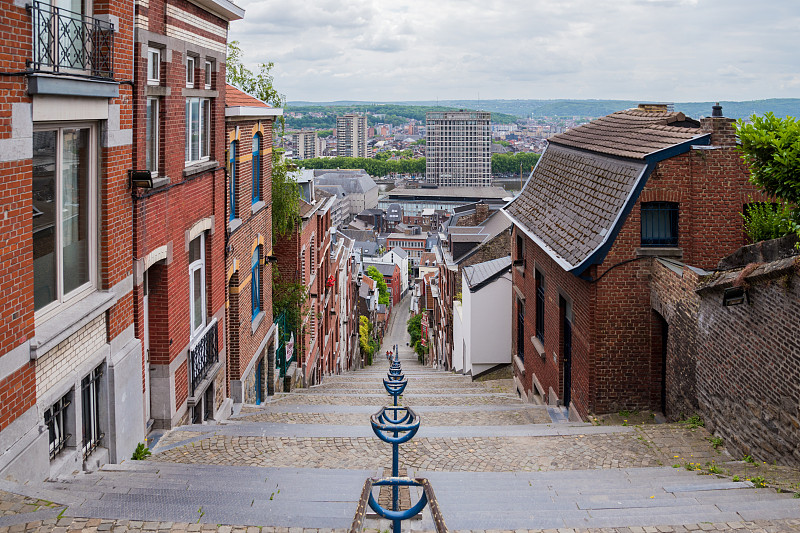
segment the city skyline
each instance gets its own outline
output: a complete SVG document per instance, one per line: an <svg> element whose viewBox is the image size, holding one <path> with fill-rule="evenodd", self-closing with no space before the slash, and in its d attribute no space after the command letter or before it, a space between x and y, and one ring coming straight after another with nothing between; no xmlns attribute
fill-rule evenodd
<svg viewBox="0 0 800 533"><path fill-rule="evenodd" d="M627 0L611 3L576 0L554 3L535 1L517 5L504 0L491 3L442 1L432 5L414 0L397 4L355 0L342 4L325 0L306 5L276 0L237 0L248 13L244 20L231 24L230 38L241 42L246 64L274 61L275 87L290 100L321 101L352 100L380 101L453 99L584 98L678 101L743 100L797 96L800 83L794 51L799 43L800 6L793 2L775 0L762 7L740 0Z"/></svg>

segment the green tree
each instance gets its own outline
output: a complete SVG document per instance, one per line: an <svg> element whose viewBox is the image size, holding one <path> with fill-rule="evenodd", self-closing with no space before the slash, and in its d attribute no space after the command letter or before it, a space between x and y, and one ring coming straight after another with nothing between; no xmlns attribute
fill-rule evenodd
<svg viewBox="0 0 800 533"><path fill-rule="evenodd" d="M751 173L750 181L761 188L764 192L786 202L777 212L790 208L791 228L787 233L795 232L800 238L800 179L800 121L790 116L780 120L770 112L760 117L753 114L749 124L740 119L736 124L737 133L741 142L740 149L744 161L749 167Z"/></svg>
<svg viewBox="0 0 800 533"><path fill-rule="evenodd" d="M228 52L226 60L226 82L274 107L281 108L285 107L286 100L284 95L278 92L273 85L274 80L271 71L274 66L273 62L259 63L257 72L253 72L242 63L242 53L239 41L231 41L228 45ZM280 121L282 128L285 123L281 115Z"/></svg>
<svg viewBox="0 0 800 533"><path fill-rule="evenodd" d="M288 330L293 331L297 337L301 323L301 311L303 306L307 299L308 294L307 289L303 283L284 280L277 268L273 268L272 298L273 306L273 316L277 319L281 314L285 313L286 325Z"/></svg>
<svg viewBox="0 0 800 533"><path fill-rule="evenodd" d="M420 313L411 317L407 322L407 331L410 336L410 342L411 346L415 346L417 342L421 339L421 326L422 314Z"/></svg>
<svg viewBox="0 0 800 533"><path fill-rule="evenodd" d="M374 280L378 288L379 294L378 304L389 305L390 303L390 297L388 287L382 274L373 266L369 266L366 271L367 276Z"/></svg>
<svg viewBox="0 0 800 533"><path fill-rule="evenodd" d="M736 128L741 144L742 159L750 166L751 182L760 187L768 194L785 200L796 206L800 203L800 121L792 117L780 119L767 112L763 117L752 116L750 125L741 120L737 121Z"/></svg>
<svg viewBox="0 0 800 533"><path fill-rule="evenodd" d="M301 193L300 187L295 178L298 169L288 160L281 161L281 151L274 149L272 154L273 160L271 177L272 201L272 220L273 244L277 242L277 238L285 236L294 230L299 223L300 217L299 213Z"/></svg>

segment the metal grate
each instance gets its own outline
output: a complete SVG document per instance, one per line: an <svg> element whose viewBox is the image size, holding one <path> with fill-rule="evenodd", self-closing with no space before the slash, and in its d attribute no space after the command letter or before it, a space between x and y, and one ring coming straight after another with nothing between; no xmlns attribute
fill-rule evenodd
<svg viewBox="0 0 800 533"><path fill-rule="evenodd" d="M678 246L678 203L670 202L649 202L642 204L641 211L641 246Z"/></svg>
<svg viewBox="0 0 800 533"><path fill-rule="evenodd" d="M211 367L218 362L218 322L216 317L205 329L194 346L190 348L189 365L191 395L194 396L196 387L203 381Z"/></svg>
<svg viewBox="0 0 800 533"><path fill-rule="evenodd" d="M101 365L92 371L89 375L83 378L81 386L81 392L83 419L83 456L85 460L97 448L105 434L100 432L99 409L100 402L99 387L99 381L103 373Z"/></svg>
<svg viewBox="0 0 800 533"><path fill-rule="evenodd" d="M33 59L30 65L34 71L44 71L113 79L114 75L114 24L82 14L40 2L34 2L27 6L33 18Z"/></svg>
<svg viewBox="0 0 800 533"><path fill-rule="evenodd" d="M73 435L66 433L67 408L70 404L69 393L60 399L45 412L45 423L48 429L49 437L49 453L51 461L65 448L68 439Z"/></svg>

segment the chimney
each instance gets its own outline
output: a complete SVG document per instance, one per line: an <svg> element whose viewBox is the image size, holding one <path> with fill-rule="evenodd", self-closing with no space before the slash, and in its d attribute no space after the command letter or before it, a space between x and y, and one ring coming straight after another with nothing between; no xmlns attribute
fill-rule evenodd
<svg viewBox="0 0 800 533"><path fill-rule="evenodd" d="M638 103L638 109L647 112L663 112L665 113L669 111L668 104L664 103Z"/></svg>
<svg viewBox="0 0 800 533"><path fill-rule="evenodd" d="M717 102L712 108L712 113L710 117L701 118L701 130L706 133L711 133L711 144L714 146L727 147L735 147L737 144L737 138L735 130L733 126L735 120L723 116L722 111L722 106Z"/></svg>

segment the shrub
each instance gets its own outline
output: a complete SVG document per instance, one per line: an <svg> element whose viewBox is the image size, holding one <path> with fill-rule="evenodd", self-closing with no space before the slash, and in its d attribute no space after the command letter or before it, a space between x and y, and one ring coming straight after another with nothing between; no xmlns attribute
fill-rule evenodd
<svg viewBox="0 0 800 533"><path fill-rule="evenodd" d="M764 202L756 202L750 203L741 215L744 221L745 231L752 243L783 237L795 231L796 224L793 218L792 210L788 202L782 201L775 204Z"/></svg>
<svg viewBox="0 0 800 533"><path fill-rule="evenodd" d="M143 460L150 456L151 452L145 444L140 442L137 446L132 455L131 460Z"/></svg>

